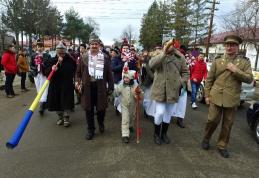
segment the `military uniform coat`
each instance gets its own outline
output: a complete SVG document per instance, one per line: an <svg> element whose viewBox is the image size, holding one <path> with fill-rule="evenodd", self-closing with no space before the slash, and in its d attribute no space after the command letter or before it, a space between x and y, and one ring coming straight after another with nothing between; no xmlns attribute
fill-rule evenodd
<svg viewBox="0 0 259 178"><path fill-rule="evenodd" d="M172 54L166 54L163 52L160 54L151 58L149 62L150 67L154 72L154 79L153 84L151 90L151 98L156 101L160 102L171 103L176 103L178 102L180 90L182 86L186 85L187 82L189 78L189 70L187 66L183 55L181 55L179 51L175 50Z"/></svg>
<svg viewBox="0 0 259 178"><path fill-rule="evenodd" d="M103 79L97 80L96 79L98 91L97 92L97 109L98 111L102 111L106 109L108 104L107 99L107 95L108 91L113 91L114 89L114 84L112 74L111 66L109 57L105 54L104 55L104 66L103 71L104 69L103 75ZM82 90L81 101L81 105L84 110L89 111L91 110L91 93L90 89L91 81L91 76L89 75L88 66L88 53L84 53L86 54L83 54L82 59L77 67L76 77L76 81L80 83L82 82Z"/></svg>
<svg viewBox="0 0 259 178"><path fill-rule="evenodd" d="M239 56L232 60L228 58L225 54L224 56L213 61L212 65L207 78L205 85L205 97L209 97L211 102L218 106L229 107L234 107L240 105L240 98L241 88L242 82L249 83L253 82L253 78L250 61L246 59ZM228 63L231 62L237 66L238 70L234 73L226 69Z"/></svg>
<svg viewBox="0 0 259 178"><path fill-rule="evenodd" d="M50 82L49 87L47 100L48 106L49 111L59 111L70 110L74 108L74 77L76 69L76 62L69 56L71 55L66 54L63 59L62 63L58 65L58 69L57 70L54 74ZM59 57L55 56L48 65L48 69L50 69L53 65L57 63Z"/></svg>

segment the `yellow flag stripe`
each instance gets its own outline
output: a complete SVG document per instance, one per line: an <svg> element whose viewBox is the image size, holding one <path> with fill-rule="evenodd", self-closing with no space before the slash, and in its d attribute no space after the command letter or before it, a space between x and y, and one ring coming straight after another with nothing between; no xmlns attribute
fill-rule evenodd
<svg viewBox="0 0 259 178"><path fill-rule="evenodd" d="M36 97L33 102L32 105L31 105L29 110L33 111L34 112L37 107L42 96L49 83L49 80L46 80L43 85Z"/></svg>

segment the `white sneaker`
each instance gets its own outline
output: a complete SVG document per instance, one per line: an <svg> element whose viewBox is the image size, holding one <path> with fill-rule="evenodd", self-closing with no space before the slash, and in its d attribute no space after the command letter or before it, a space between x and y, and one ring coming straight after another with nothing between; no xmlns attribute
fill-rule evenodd
<svg viewBox="0 0 259 178"><path fill-rule="evenodd" d="M196 103L192 103L192 108L195 109L199 106L196 105Z"/></svg>

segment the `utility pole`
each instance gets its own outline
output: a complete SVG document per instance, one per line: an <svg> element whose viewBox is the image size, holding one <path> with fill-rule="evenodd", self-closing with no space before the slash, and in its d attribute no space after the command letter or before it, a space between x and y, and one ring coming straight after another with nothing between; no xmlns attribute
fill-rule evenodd
<svg viewBox="0 0 259 178"><path fill-rule="evenodd" d="M208 3L212 3L211 14L209 27L208 32L208 37L206 43L207 41L206 47L206 51L205 55L208 59L209 50L211 35L212 31L213 23L214 14L215 10L218 10L216 9L215 8L216 4L218 4L220 3L215 1L217 0L214 0L211 2Z"/></svg>

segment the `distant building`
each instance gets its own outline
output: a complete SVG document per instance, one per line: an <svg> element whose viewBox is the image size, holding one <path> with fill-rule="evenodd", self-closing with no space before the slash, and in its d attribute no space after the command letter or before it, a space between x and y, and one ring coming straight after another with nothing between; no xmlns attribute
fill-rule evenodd
<svg viewBox="0 0 259 178"><path fill-rule="evenodd" d="M250 59L252 67L253 68L255 68L255 64L256 56L257 53L255 48L253 44L251 44L251 41L256 41L258 44L259 46L259 28L255 31L257 32L255 35L255 40L252 34L248 31L244 29L240 29L238 33L241 37L243 39L243 43L240 46L240 52ZM234 32L227 31L229 32L223 32L215 34L214 33L211 37L209 51L209 57L210 59L214 59L216 56L221 55L224 53L224 38L225 36L230 34ZM199 43L195 45L202 50L202 53L205 53L206 49L206 43L207 39L206 38L204 39L199 41ZM193 45L195 44L191 44L189 45ZM259 68L259 66L256 67Z"/></svg>

